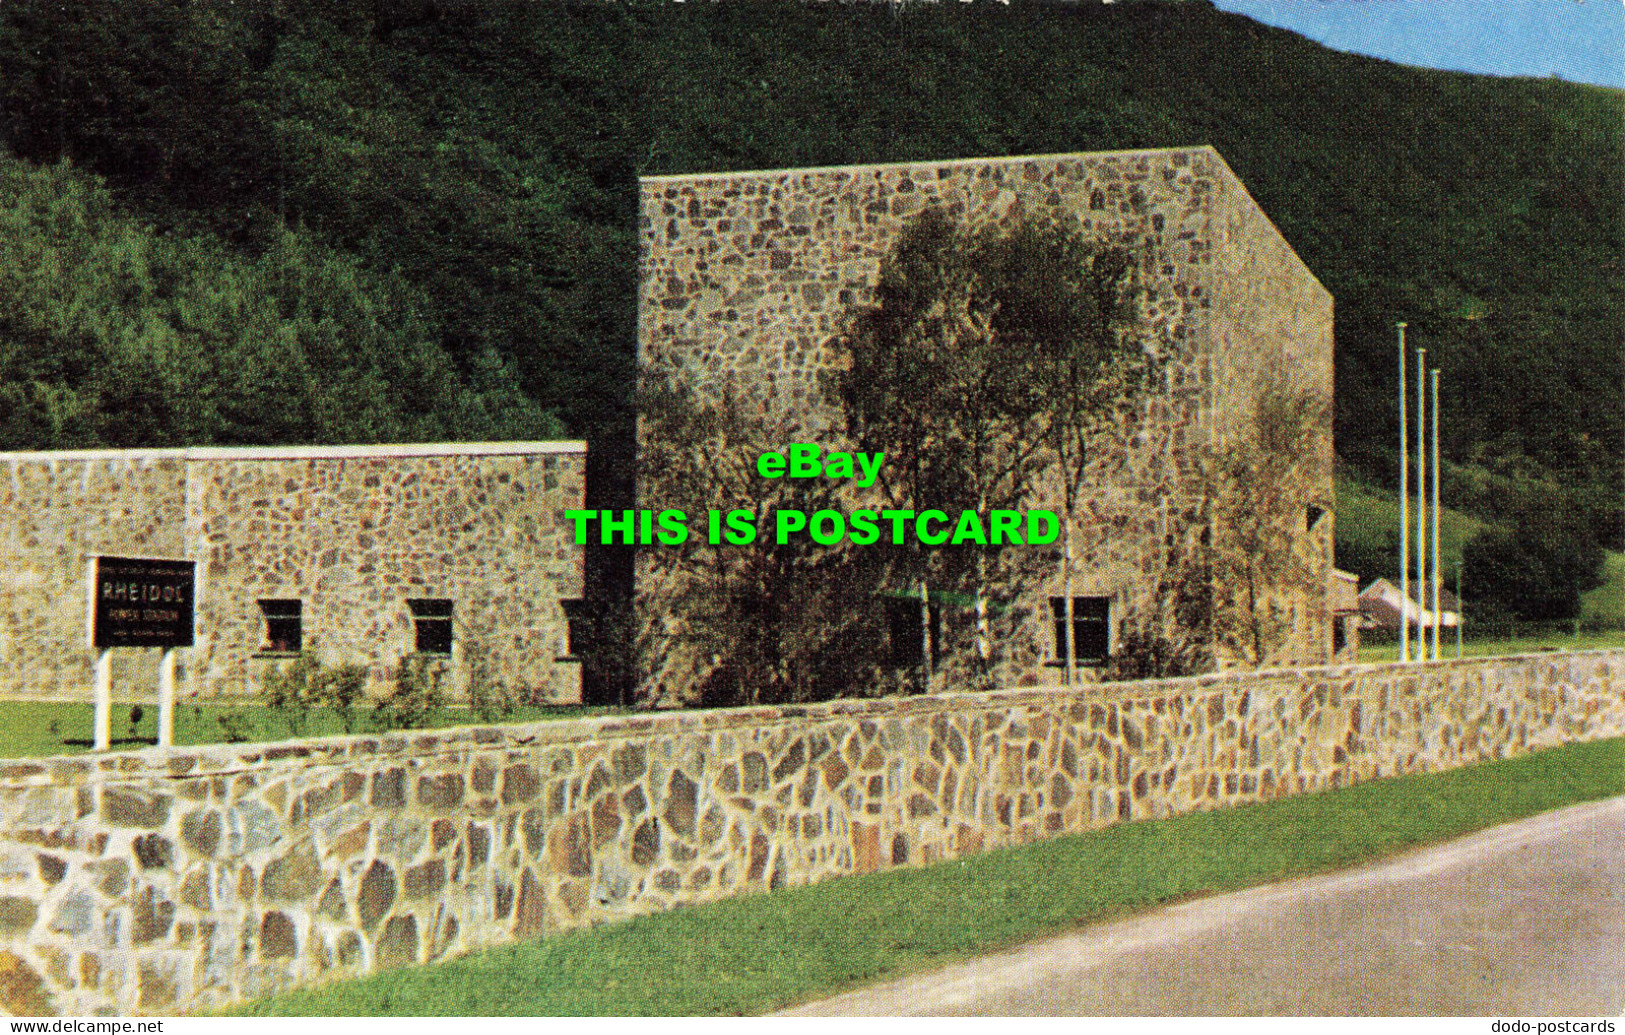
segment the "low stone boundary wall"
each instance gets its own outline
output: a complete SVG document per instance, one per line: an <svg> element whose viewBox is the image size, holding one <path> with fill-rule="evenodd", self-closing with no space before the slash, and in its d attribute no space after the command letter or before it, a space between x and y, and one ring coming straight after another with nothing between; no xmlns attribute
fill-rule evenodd
<svg viewBox="0 0 1625 1035"><path fill-rule="evenodd" d="M1098 826L1328 788L1376 777L1443 769L1574 740L1625 735L1625 650L1432 663L1295 670L1119 684L648 715L506 727L0 762L0 1006L17 1013L169 1013L210 1008L287 987L434 959L482 946L708 899L893 866L919 864Z"/></svg>

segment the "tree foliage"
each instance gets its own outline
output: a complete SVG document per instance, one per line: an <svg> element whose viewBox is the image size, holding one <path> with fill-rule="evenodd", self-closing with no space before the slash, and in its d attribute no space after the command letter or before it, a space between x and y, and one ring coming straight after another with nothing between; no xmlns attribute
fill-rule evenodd
<svg viewBox="0 0 1625 1035"><path fill-rule="evenodd" d="M0 159L0 365L0 440L19 445L89 446L428 440L459 436L504 437L552 429L549 419L493 371L484 393L456 370L416 312L414 293L401 282L369 274L353 259L291 231L278 233L256 260L236 255L207 239L164 234L122 213L95 179L62 165L42 169Z"/></svg>
<svg viewBox="0 0 1625 1035"><path fill-rule="evenodd" d="M1310 583L1315 570L1300 544L1306 506L1316 502L1315 486L1327 480L1330 472L1322 469L1317 441L1329 416L1322 398L1271 378L1258 387L1247 412L1234 415L1232 433L1206 450L1204 477L1212 530L1203 567L1215 594L1211 610L1213 647L1227 657L1255 667L1269 665L1295 632L1298 616L1292 611L1293 592L1309 584L1312 592L1325 590Z"/></svg>
<svg viewBox="0 0 1625 1035"><path fill-rule="evenodd" d="M106 180L120 209L167 235L208 240L250 264L289 231L375 280L408 288L405 308L473 390L558 413L571 433L599 440L628 421L634 364L637 175L1207 144L1215 146L1337 301L1337 443L1342 458L1374 484L1394 482L1393 322L1404 319L1443 370L1443 449L1451 469L1541 488L1561 483L1598 540L1625 547L1625 368L1621 268L1625 199L1625 94L1557 81L1490 78L1414 68L1341 53L1200 3L1069 4L583 3L256 0L94 4L87 0L11 0L0 11L0 148L38 166L67 161ZM7 375L8 405L31 413L4 441L14 449L84 442L82 414L100 407L128 445L160 419L143 370L128 378L129 398L85 396L75 344L54 339L24 382ZM290 422L275 418L263 435L285 435Z"/></svg>
<svg viewBox="0 0 1625 1035"><path fill-rule="evenodd" d="M688 391L650 379L642 395L644 449L640 452L640 482L646 498L682 511L690 518L691 536L681 545L652 547L643 551L637 648L643 670L643 704L678 698L689 705L720 706L808 701L872 692L885 685L883 647L874 611L882 573L867 548L817 545L802 537L780 545L774 535L774 512L782 508L807 512L844 507L829 482L760 478L755 461L765 451L782 448L787 439L783 427L731 396L715 402L699 402ZM759 532L751 542L710 544L702 526L708 509L747 511Z"/></svg>
<svg viewBox="0 0 1625 1035"><path fill-rule="evenodd" d="M1463 592L1472 617L1492 622L1508 617L1537 622L1575 619L1580 613L1581 593L1603 584L1604 551L1573 512L1522 512L1510 526L1490 526L1464 544L1462 562Z"/></svg>
<svg viewBox="0 0 1625 1035"><path fill-rule="evenodd" d="M1074 450L1081 476L1085 434L1128 399L1143 344L1135 335L1126 254L1085 241L1077 232L1048 222L968 228L929 208L906 226L883 261L873 300L852 310L837 343L845 362L827 378L828 403L845 419L842 447L886 456L875 488L861 498L827 482L760 478L755 459L793 439L788 424L729 394L711 403L649 377L644 395L640 477L645 499L683 511L694 522L709 509L739 509L760 517L761 534L751 543L713 545L696 535L680 546L651 547L643 552L643 655L650 687L691 686L690 699L711 705L806 700L893 687L926 688L934 659L930 612L954 602L946 633L948 665L968 677L992 678L1023 614L1017 602L1049 553L1016 547L870 544L820 547L801 539L778 545L771 532L776 509L849 511L858 506L914 511L1015 510L1040 503L1041 480L1055 467L1057 441ZM919 607L920 671L895 671L882 609L917 597L932 604Z"/></svg>
<svg viewBox="0 0 1625 1035"><path fill-rule="evenodd" d="M887 457L878 482L888 507L919 512L933 507L954 516L966 510L1018 509L1030 501L1038 480L1051 462L1044 434L1054 417L1047 373L1050 354L1063 346L1048 336L1071 318L1072 292L1085 267L1052 280L1036 274L1085 257L1082 247L1056 228L959 227L939 209L927 208L904 228L882 264L873 304L853 312L839 345L850 362L835 374L831 388L844 413L847 433L860 450ZM972 596L975 602L975 664L984 678L994 667L988 621L990 593L999 604L1012 605L1034 565L1028 552L992 546L933 547L917 542L891 552L889 577L895 589L917 587L927 600L931 583ZM927 608L921 606L925 681L932 665Z"/></svg>

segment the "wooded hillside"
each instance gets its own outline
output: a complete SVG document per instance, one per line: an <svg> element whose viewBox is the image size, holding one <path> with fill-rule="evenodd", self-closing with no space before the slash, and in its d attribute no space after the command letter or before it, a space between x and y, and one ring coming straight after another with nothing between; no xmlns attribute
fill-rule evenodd
<svg viewBox="0 0 1625 1035"><path fill-rule="evenodd" d="M1337 449L1352 470L1377 483L1392 480L1394 321L1443 368L1447 495L1492 519L1540 505L1578 509L1594 534L1619 546L1625 463L1625 293L1621 281L1625 93L1549 80L1508 80L1414 69L1336 52L1200 3L1039 4L723 3L458 3L398 0L347 6L303 0L129 4L23 0L0 6L0 449L151 444L609 435L627 415L636 292L635 179L645 174L1212 143L1337 299Z"/></svg>

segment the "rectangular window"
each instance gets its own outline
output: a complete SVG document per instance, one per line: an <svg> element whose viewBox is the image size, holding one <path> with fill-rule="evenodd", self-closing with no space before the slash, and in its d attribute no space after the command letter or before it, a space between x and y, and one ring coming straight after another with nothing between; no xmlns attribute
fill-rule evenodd
<svg viewBox="0 0 1625 1035"><path fill-rule="evenodd" d="M901 668L917 667L922 664L924 647L922 635L921 606L918 598L886 597L890 655L891 665ZM941 606L933 604L930 608L929 633L933 659L938 665L941 661Z"/></svg>
<svg viewBox="0 0 1625 1035"><path fill-rule="evenodd" d="M268 653L299 653L302 649L302 601L298 599L260 599L258 604L262 612L265 629L265 644L261 651Z"/></svg>
<svg viewBox="0 0 1625 1035"><path fill-rule="evenodd" d="M562 599L560 603L566 617L565 638L562 657L574 657L585 647L584 625L585 621L584 600L577 598Z"/></svg>
<svg viewBox="0 0 1625 1035"><path fill-rule="evenodd" d="M452 601L448 599L431 598L408 600L407 604L412 614L415 628L415 649L417 653L446 655L451 653L453 638Z"/></svg>
<svg viewBox="0 0 1625 1035"><path fill-rule="evenodd" d="M1110 597L1074 596L1073 601L1073 634L1078 664L1093 664L1108 660L1110 649ZM1054 655L1058 663L1064 665L1066 658L1065 597L1051 597L1055 650Z"/></svg>

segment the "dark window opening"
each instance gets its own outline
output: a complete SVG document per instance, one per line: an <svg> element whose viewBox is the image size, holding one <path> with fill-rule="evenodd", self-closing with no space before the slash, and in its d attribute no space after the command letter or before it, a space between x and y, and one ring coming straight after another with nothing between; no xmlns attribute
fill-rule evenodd
<svg viewBox="0 0 1625 1035"><path fill-rule="evenodd" d="M415 651L424 654L450 654L453 640L452 619L452 601L448 599L418 599L406 601L412 614L415 628Z"/></svg>
<svg viewBox="0 0 1625 1035"><path fill-rule="evenodd" d="M585 624L584 600L578 598L561 600L560 603L566 617L565 634L563 649L563 657L575 657L585 647Z"/></svg>
<svg viewBox="0 0 1625 1035"><path fill-rule="evenodd" d="M923 663L924 644L922 635L921 606L919 599L887 597L887 611L890 661L893 666L902 668L917 667ZM940 606L933 603L930 607L929 631L931 650L934 663L940 664L942 623Z"/></svg>
<svg viewBox="0 0 1625 1035"><path fill-rule="evenodd" d="M1311 504L1306 509L1305 529L1311 532L1327 512L1325 508Z"/></svg>
<svg viewBox="0 0 1625 1035"><path fill-rule="evenodd" d="M258 601L265 624L265 646L261 649L268 653L299 653L302 649L302 601L297 599L263 599Z"/></svg>
<svg viewBox="0 0 1625 1035"><path fill-rule="evenodd" d="M1100 663L1108 660L1110 649L1110 597L1074 596L1073 601L1073 638L1077 653L1076 660L1078 664ZM1050 597L1055 641L1055 656L1058 662L1064 665L1066 660L1065 597Z"/></svg>
<svg viewBox="0 0 1625 1035"><path fill-rule="evenodd" d="M1348 645L1347 628L1347 623L1350 619L1340 617L1333 621L1333 655L1342 653Z"/></svg>

